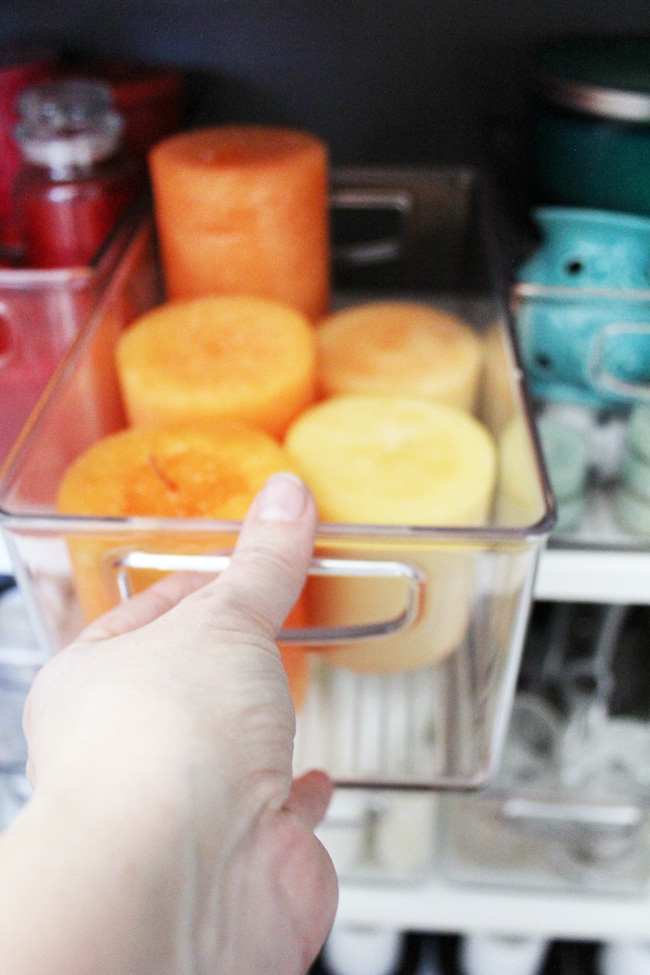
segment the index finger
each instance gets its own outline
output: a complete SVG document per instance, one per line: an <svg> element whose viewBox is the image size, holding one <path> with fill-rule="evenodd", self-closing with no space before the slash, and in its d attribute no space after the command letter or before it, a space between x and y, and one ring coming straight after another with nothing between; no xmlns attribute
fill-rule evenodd
<svg viewBox="0 0 650 975"><path fill-rule="evenodd" d="M278 474L271 477L253 501L245 520L230 566L216 580L201 572L180 572L172 573L89 624L78 638L78 642L96 642L136 630L161 617L200 590L207 590L205 594L211 602L218 593L218 605L247 617L265 620L264 629L273 639L299 595L305 580L313 547L317 518L315 504L307 488L293 474Z"/></svg>

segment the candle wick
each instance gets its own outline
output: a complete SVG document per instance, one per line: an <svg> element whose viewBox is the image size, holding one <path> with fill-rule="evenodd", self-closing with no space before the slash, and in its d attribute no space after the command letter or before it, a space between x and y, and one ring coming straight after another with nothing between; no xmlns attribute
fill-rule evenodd
<svg viewBox="0 0 650 975"><path fill-rule="evenodd" d="M150 455L148 459L153 471L163 484L170 490L177 493L179 489L177 483L167 476L153 455Z"/></svg>

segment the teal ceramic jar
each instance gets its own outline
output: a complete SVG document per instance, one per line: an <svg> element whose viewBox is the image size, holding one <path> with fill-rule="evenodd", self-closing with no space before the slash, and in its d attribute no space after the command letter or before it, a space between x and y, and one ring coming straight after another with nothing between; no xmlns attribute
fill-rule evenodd
<svg viewBox="0 0 650 975"><path fill-rule="evenodd" d="M532 166L536 195L540 202L589 207L650 215L650 38L612 38L567 41L546 45L535 54L532 83Z"/></svg>
<svg viewBox="0 0 650 975"><path fill-rule="evenodd" d="M532 288L520 288L515 317L522 356L534 394L543 398L565 400L604 409L619 408L641 399L650 399L650 218L632 214L573 207L546 207L534 209L533 218L542 235L539 247L518 270L517 281Z"/></svg>

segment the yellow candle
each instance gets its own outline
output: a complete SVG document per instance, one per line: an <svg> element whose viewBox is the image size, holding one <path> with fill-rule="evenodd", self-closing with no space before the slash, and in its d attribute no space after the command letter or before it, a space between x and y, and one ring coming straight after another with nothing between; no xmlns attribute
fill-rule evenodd
<svg viewBox="0 0 650 975"><path fill-rule="evenodd" d="M286 433L285 445L313 492L322 518L326 521L400 525L447 526L483 525L488 515L495 481L495 444L485 426L464 411L416 397L362 394L334 397L317 404L299 416Z"/></svg>
<svg viewBox="0 0 650 975"><path fill-rule="evenodd" d="M489 517L496 474L496 449L487 429L465 411L420 398L357 394L328 399L304 412L289 429L284 444L314 495L323 521L377 526L466 527L483 525ZM335 557L400 561L422 573L425 583L424 605L415 624L397 633L327 651L327 662L360 671L381 672L427 666L447 656L461 645L467 630L478 562L477 546L428 541L413 535L413 543L384 541L379 540L360 537L351 542L339 541L324 552ZM382 579L311 579L308 590L312 625L345 625L374 623L398 617L405 604L405 584Z"/></svg>

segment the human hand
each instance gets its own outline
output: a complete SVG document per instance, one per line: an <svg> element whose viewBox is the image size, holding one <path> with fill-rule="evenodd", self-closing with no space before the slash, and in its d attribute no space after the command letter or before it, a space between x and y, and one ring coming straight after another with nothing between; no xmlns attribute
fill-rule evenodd
<svg viewBox="0 0 650 975"><path fill-rule="evenodd" d="M35 973L117 972L141 975L183 972L252 975L290 975L304 972L316 955L333 921L337 898L336 878L330 859L312 832L328 804L332 784L318 771L292 782L291 765L295 716L275 637L303 586L313 545L317 517L312 497L293 476L278 475L270 480L249 511L229 568L208 585L200 574L172 575L89 626L74 644L44 666L29 696L24 720L29 749L28 771L35 797L16 827L18 844L23 830L34 860L48 842L34 843L34 830L47 831L53 844L61 832L67 839L64 882L46 856L38 862L39 891L28 891L31 918L43 895L43 910L69 918L89 894L81 930L67 947L54 923L55 947L40 946L23 970ZM91 847L92 881L83 854ZM118 913L117 927L112 927L112 909Z"/></svg>

